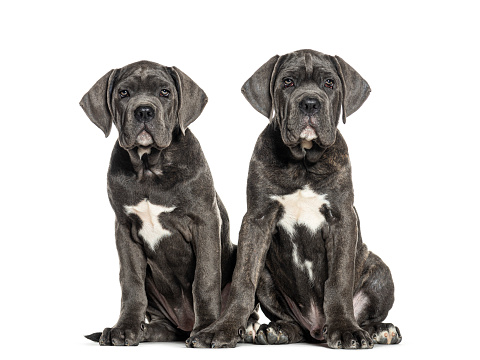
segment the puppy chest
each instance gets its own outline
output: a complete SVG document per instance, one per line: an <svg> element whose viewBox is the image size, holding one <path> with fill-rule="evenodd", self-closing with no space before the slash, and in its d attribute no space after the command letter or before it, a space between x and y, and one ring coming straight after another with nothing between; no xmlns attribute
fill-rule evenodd
<svg viewBox="0 0 480 360"><path fill-rule="evenodd" d="M141 227L138 233L151 248L153 251L160 240L165 237L171 235L171 232L163 227L160 220L161 216L160 215L164 213L170 213L176 208L153 204L149 200L145 199L135 205L129 206L125 205L124 210L127 215L135 215L140 219Z"/></svg>
<svg viewBox="0 0 480 360"><path fill-rule="evenodd" d="M276 226L284 230L279 235L275 244L271 245L279 249L275 252L277 257L276 262L280 262L287 270L289 274L285 276L291 276L292 272L296 273L295 278L297 282L295 286L304 287L309 287L311 283L323 277L325 270L325 257L324 243L319 236L319 231L326 222L326 218L320 210L325 207L328 209L330 205L326 194L320 194L312 190L307 186L302 189L300 189L291 194L280 196L272 196L272 198L280 203L283 209L283 213Z"/></svg>
<svg viewBox="0 0 480 360"><path fill-rule="evenodd" d="M328 208L330 204L326 194L319 194L312 190L307 185L302 189L300 189L291 194L280 196L271 196L272 199L278 201L282 206L284 211L282 216L277 225L281 227L292 237L298 226L303 226L309 230L314 235L322 226L326 220L320 209L325 206Z"/></svg>

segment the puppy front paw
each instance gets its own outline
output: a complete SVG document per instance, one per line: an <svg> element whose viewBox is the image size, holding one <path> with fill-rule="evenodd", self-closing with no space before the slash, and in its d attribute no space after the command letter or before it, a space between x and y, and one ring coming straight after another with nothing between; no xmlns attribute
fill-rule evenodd
<svg viewBox="0 0 480 360"><path fill-rule="evenodd" d="M100 337L99 342L100 346L137 346L140 342L143 337L144 322L143 322L137 326L129 325L117 325L112 328L105 328Z"/></svg>
<svg viewBox="0 0 480 360"><path fill-rule="evenodd" d="M231 348L235 347L237 343L241 338L241 336L245 331L242 327L243 331L239 330L234 327L220 326L216 326L212 325L202 330L190 337L186 341L186 346L192 348Z"/></svg>
<svg viewBox="0 0 480 360"><path fill-rule="evenodd" d="M369 349L373 348L374 344L368 332L355 325L345 326L335 326L325 325L323 331L325 337L330 348L341 349Z"/></svg>

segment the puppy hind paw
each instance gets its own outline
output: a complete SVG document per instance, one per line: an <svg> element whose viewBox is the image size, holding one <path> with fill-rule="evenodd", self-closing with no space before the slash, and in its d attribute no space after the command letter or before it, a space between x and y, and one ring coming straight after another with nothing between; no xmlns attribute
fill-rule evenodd
<svg viewBox="0 0 480 360"><path fill-rule="evenodd" d="M376 323L363 327L370 335L375 344L386 344L388 345L393 344L399 344L402 340L402 336L400 332L399 328L390 323Z"/></svg>
<svg viewBox="0 0 480 360"><path fill-rule="evenodd" d="M289 340L287 333L283 330L275 323L271 323L268 325L264 324L260 326L257 332L255 342L257 344L263 345L286 344L290 341Z"/></svg>
<svg viewBox="0 0 480 360"><path fill-rule="evenodd" d="M243 342L248 343L254 343L255 341L257 332L260 326L261 325L257 322L251 322L249 321L245 330L244 335L240 334L243 339Z"/></svg>

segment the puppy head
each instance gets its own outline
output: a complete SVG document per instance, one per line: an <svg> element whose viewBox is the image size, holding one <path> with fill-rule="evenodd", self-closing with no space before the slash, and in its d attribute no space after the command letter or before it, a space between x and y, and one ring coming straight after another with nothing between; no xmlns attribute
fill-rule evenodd
<svg viewBox="0 0 480 360"><path fill-rule="evenodd" d="M140 61L118 69L111 70L95 83L93 87L85 94L80 103L90 120L95 124L108 136L113 122L118 130L120 146L127 150L137 147L146 148L154 147L160 150L170 145L173 133L178 130L184 133L187 126L199 116L207 102L207 97L203 90L186 75L175 67L166 67L159 64L147 61Z"/></svg>
<svg viewBox="0 0 480 360"><path fill-rule="evenodd" d="M308 149L312 147L312 141L320 147L327 147L332 145L336 138L336 129L341 113L345 122L346 117L356 111L368 97L370 90L368 83L350 66L338 56L333 57L311 50L300 50L281 56L274 56L253 74L242 87L242 91L246 98L255 109L266 116L280 128L283 142L293 151L301 146Z"/></svg>

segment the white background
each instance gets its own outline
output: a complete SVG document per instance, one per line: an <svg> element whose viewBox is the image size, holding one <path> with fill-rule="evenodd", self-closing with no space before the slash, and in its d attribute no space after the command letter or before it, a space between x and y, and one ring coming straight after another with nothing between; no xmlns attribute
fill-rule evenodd
<svg viewBox="0 0 480 360"><path fill-rule="evenodd" d="M416 1L311 1L193 1L78 1L31 1L3 3L1 14L0 114L2 123L1 250L1 351L10 358L97 359L104 358L292 358L413 358L441 356L478 357L479 210L478 171L479 95L478 12L470 2ZM366 103L339 128L349 144L356 200L364 241L391 267L396 287L396 302L387 319L400 327L405 341L399 346L377 346L372 350L357 351L331 350L317 345L305 344L266 347L243 344L232 350L187 350L182 343L143 344L135 348L102 348L82 337L116 323L120 304L117 256L114 241L114 217L106 195L106 173L111 150L117 134L115 129L107 140L77 105L84 93L106 72L144 58L181 69L202 87L210 98L207 107L191 128L200 141L212 171L216 187L230 215L232 240L236 243L241 219L246 209L245 191L248 164L256 139L268 120L254 110L239 92L245 80L271 56L307 47L343 58L368 81L373 91Z"/></svg>

